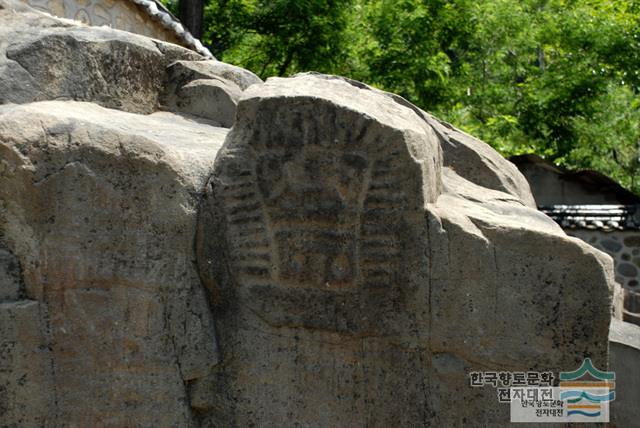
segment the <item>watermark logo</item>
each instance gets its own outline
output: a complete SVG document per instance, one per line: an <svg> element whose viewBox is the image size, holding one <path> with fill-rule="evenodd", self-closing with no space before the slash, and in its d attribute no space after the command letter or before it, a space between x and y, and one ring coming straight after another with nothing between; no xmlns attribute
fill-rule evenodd
<svg viewBox="0 0 640 428"><path fill-rule="evenodd" d="M609 402L615 400L615 373L598 370L593 364L590 358L586 358L576 370L568 372L560 372L558 379L552 372L469 372L470 386L475 387L491 386L497 389L498 403L510 403L510 422L561 423L592 422L609 422ZM554 386L556 378L559 382L559 386Z"/></svg>
<svg viewBox="0 0 640 428"><path fill-rule="evenodd" d="M593 366L591 359L586 358L580 367L573 372L560 372L560 399L566 402L567 416L572 422L593 422L597 421L608 422L608 402L615 400L615 372L602 372Z"/></svg>

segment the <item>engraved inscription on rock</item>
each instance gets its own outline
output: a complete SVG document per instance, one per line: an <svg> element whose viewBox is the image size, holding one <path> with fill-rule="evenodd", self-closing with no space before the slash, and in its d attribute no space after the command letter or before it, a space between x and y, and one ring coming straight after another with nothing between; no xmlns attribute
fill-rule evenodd
<svg viewBox="0 0 640 428"><path fill-rule="evenodd" d="M285 311L290 301L310 294L329 300L336 313L335 318L322 327L317 320L310 321L315 327L352 331L387 330L383 325L392 319L405 317L408 299L425 280L428 263L424 249L426 239L421 161L412 157L404 132L387 128L366 117L322 103L299 102L294 111L287 106L262 106L254 122L244 129L234 131L217 162L220 168L212 183L217 200L222 205L231 270L238 286L260 293L267 289L284 296L280 302ZM293 318L305 325L305 311L298 307L286 316L290 322Z"/></svg>

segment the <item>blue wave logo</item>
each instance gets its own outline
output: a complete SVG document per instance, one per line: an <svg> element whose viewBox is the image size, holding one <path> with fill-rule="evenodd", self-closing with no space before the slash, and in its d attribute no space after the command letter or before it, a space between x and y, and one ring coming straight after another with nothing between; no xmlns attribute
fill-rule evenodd
<svg viewBox="0 0 640 428"><path fill-rule="evenodd" d="M615 399L615 373L598 370L593 364L590 358L586 358L580 367L573 372L560 372L560 389L561 387L560 399L566 402L567 414L568 418L574 415L590 418L595 418L602 415L603 405L607 406L607 403ZM592 380L580 380L588 374Z"/></svg>
<svg viewBox="0 0 640 428"><path fill-rule="evenodd" d="M601 415L600 411L592 413L581 410L569 410L567 413L568 416L575 415L580 415L588 417L596 417Z"/></svg>
<svg viewBox="0 0 640 428"><path fill-rule="evenodd" d="M597 395L588 393L587 391L581 390L570 390L568 391L562 391L560 396L561 400L566 400L572 404L578 403L584 399L589 401L593 403L597 403L607 401L613 401L615 398L615 391L611 391L607 394Z"/></svg>

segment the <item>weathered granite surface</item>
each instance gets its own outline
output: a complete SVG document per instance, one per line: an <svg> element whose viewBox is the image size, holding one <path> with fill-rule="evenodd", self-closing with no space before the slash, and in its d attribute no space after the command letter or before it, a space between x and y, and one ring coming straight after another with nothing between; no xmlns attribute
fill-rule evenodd
<svg viewBox="0 0 640 428"><path fill-rule="evenodd" d="M640 327L636 325L616 319L612 319L609 337L610 345L610 364L609 369L616 372L616 399L611 404L611 426L620 428L637 426L640 422L640 408L638 404L640 400Z"/></svg>
<svg viewBox="0 0 640 428"><path fill-rule="evenodd" d="M0 105L0 222L9 254L20 262L24 291L5 296L0 306L0 346L10 367L0 370L0 381L15 404L2 421L19 426L129 426L186 426L194 423L188 404L188 384L206 375L218 359L215 331L208 301L199 280L192 251L198 196L227 130L194 123L165 112L144 116L110 110L88 103L50 101L21 105Z"/></svg>
<svg viewBox="0 0 640 428"><path fill-rule="evenodd" d="M176 427L281 426L507 426L508 406L498 405L494 388L469 388L469 370L574 370L586 355L599 367L607 367L607 339L614 289L612 259L576 239L567 237L555 223L534 209L528 185L514 167L483 143L443 124L400 98L347 79L311 74L262 82L250 73L218 62L202 61L179 47L114 30L89 28L49 17L7 0L0 0L0 424L25 427L107 426Z"/></svg>
<svg viewBox="0 0 640 428"><path fill-rule="evenodd" d="M167 74L161 104L167 109L197 116L210 120L214 124L226 127L231 127L235 120L237 103L245 89L254 84L263 83L258 77L249 71L232 65L213 60L199 61L187 61L179 60L172 63L167 69Z"/></svg>
<svg viewBox="0 0 640 428"><path fill-rule="evenodd" d="M124 31L115 30L105 27L88 27L38 12L18 2L5 0L6 6L0 18L0 103L22 103L46 100L72 100L93 102L106 107L136 113L148 114L162 108L161 100L170 99L173 92L180 89L166 82L180 80L181 87L196 79L207 79L213 82L229 80L243 88L252 83L260 82L259 78L247 71L213 60L207 60L189 49ZM201 72L175 78L176 70L188 69L192 62L201 62L201 66L191 66Z"/></svg>
<svg viewBox="0 0 640 428"><path fill-rule="evenodd" d="M496 390L469 388L467 373L472 370L573 370L587 354L601 365L607 366L607 337L613 286L611 259L578 240L566 236L556 224L517 196L528 189L514 185L512 194L477 185L477 172L443 166L441 145L447 143L426 118L394 97L344 79L302 74L292 79L270 79L263 85L249 88L239 103L236 122L217 158L201 216L198 250L199 267L214 299L214 316L218 327L222 365L213 385L212 403L223 403L224 413L213 407L205 417L215 426L231 420L236 426L275 425L284 420L304 426L420 426L505 425L509 409L495 405ZM450 146L448 156L455 165L458 146ZM463 160L470 148L459 148Z"/></svg>
<svg viewBox="0 0 640 428"><path fill-rule="evenodd" d="M568 231L571 235L579 238L590 244L601 251L610 255L614 262L616 281L626 288L632 291L640 292L640 284L637 279L640 277L640 233L632 230L615 231L604 233L597 230L576 229Z"/></svg>

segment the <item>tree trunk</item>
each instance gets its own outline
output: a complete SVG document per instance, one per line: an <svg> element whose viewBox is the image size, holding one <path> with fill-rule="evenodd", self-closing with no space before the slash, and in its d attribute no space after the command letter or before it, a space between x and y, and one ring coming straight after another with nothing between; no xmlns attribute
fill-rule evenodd
<svg viewBox="0 0 640 428"><path fill-rule="evenodd" d="M179 17L181 22L192 35L198 39L202 37L203 31L204 0L179 0Z"/></svg>

